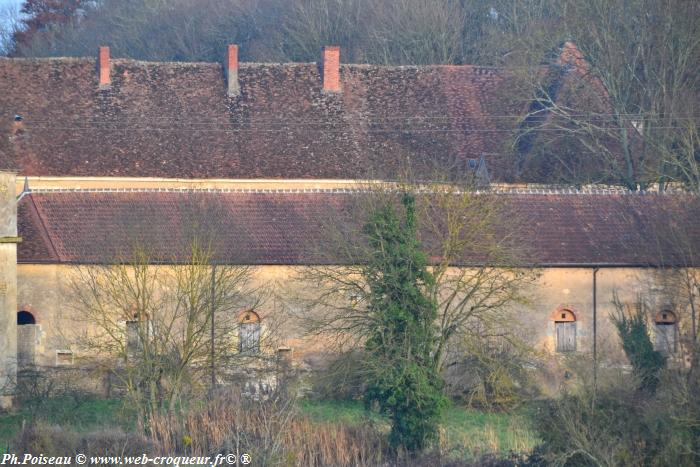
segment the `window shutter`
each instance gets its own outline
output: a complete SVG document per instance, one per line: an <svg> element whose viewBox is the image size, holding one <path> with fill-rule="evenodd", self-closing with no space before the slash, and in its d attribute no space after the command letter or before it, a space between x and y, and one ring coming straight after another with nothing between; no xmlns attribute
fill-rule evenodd
<svg viewBox="0 0 700 467"><path fill-rule="evenodd" d="M559 352L570 352L576 350L576 322L555 322L557 342L556 351Z"/></svg>
<svg viewBox="0 0 700 467"><path fill-rule="evenodd" d="M676 349L676 326L673 324L656 324L655 335L656 336L655 343L656 350L657 350L666 355L675 353Z"/></svg>
<svg viewBox="0 0 700 467"><path fill-rule="evenodd" d="M260 335L260 323L254 322L256 323L241 323L239 330L239 350L242 352L253 352L255 353L259 351Z"/></svg>

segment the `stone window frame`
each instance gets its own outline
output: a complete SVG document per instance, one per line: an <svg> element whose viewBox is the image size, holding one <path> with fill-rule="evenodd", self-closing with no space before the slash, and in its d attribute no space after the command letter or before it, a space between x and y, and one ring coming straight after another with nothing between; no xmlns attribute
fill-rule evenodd
<svg viewBox="0 0 700 467"><path fill-rule="evenodd" d="M654 349L665 355L675 355L678 351L678 318L675 312L669 308L663 308L654 315ZM671 340L667 339L661 340L661 336L668 337L670 332Z"/></svg>
<svg viewBox="0 0 700 467"><path fill-rule="evenodd" d="M74 365L75 357L74 352L68 349L58 349L54 352L56 352L55 365L58 366L72 366ZM69 363L63 362L59 359L60 354L61 355L69 355L70 357L70 361Z"/></svg>
<svg viewBox="0 0 700 467"><path fill-rule="evenodd" d="M573 307L563 306L557 308L555 312L553 312L550 318L554 323L554 335L555 343L554 348L556 353L560 353L564 354L568 353L577 352L577 347L578 333L577 324L578 320L576 312ZM563 333L564 327L569 328L573 334L572 345L566 345L566 343L560 341L559 337L561 328Z"/></svg>

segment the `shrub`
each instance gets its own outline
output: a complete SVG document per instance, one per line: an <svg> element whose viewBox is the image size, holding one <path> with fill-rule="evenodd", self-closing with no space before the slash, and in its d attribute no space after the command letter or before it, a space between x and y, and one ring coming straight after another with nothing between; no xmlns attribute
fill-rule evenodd
<svg viewBox="0 0 700 467"><path fill-rule="evenodd" d="M455 401L471 407L490 410L505 410L514 408L525 401L534 399L539 393L528 368L536 368L537 361L533 352L524 346L500 342L495 343L485 338L479 345L459 347L444 371L446 386L446 394Z"/></svg>
<svg viewBox="0 0 700 467"><path fill-rule="evenodd" d="M579 466L598 465L614 466L645 465L664 466L697 465L700 455L691 448L695 434L691 428L680 423L683 408L670 406L664 398L647 398L632 385L626 387L608 388L595 393L587 387L577 393L565 395L558 400L540 403L532 410L533 424L544 442L542 446L544 458L553 465ZM664 387L663 394L668 394Z"/></svg>
<svg viewBox="0 0 700 467"><path fill-rule="evenodd" d="M365 383L363 363L366 358L358 349L330 356L323 366L315 370L313 374L313 393L315 397L321 400L360 400L365 389Z"/></svg>
<svg viewBox="0 0 700 467"><path fill-rule="evenodd" d="M615 296L614 302L616 307L616 312L610 316L616 327L622 343L624 352L632 365L634 373L640 381L639 389L650 393L655 393L659 380L659 373L664 367L666 363L665 357L659 352L654 350L648 331L645 306L640 297L634 307L623 306Z"/></svg>

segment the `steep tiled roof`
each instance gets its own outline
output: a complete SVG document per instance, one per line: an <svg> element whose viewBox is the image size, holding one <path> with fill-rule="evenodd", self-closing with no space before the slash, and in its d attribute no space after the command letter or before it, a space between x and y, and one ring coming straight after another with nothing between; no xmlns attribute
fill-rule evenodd
<svg viewBox="0 0 700 467"><path fill-rule="evenodd" d="M228 97L221 64L211 63L151 63L128 60L112 60L110 88L99 90L95 59L57 58L51 59L0 59L0 151L5 152L0 167L19 168L21 175L121 176L183 178L326 178L355 179L368 176L393 178L408 160L416 173L429 173L436 166L466 170L467 160L485 154L490 171L498 180L510 177L502 156L509 132L517 127L517 117L528 109L527 99L513 97L515 73L504 69L467 66L390 67L362 65L341 65L342 93L323 93L319 68L316 64L240 64L240 97Z"/></svg>
<svg viewBox="0 0 700 467"><path fill-rule="evenodd" d="M299 264L343 262L342 258L324 255L324 251L340 251L332 237L334 224L351 219L361 197L341 191L296 192L267 190L255 192L172 192L158 191L124 192L76 191L35 193L25 196L19 204L19 233L25 238L19 247L19 261L24 263L45 262L73 263L100 262L127 255L135 245L145 245L154 258L166 262L177 261L179 252L187 251L187 240L193 232L214 232L218 262L264 264ZM700 261L700 201L689 195L542 192L482 194L485 200L497 197L508 217L522 219L511 244L526 251L532 263L543 265L698 265ZM480 263L478 254L465 252L463 264ZM425 244L432 243L423 233Z"/></svg>

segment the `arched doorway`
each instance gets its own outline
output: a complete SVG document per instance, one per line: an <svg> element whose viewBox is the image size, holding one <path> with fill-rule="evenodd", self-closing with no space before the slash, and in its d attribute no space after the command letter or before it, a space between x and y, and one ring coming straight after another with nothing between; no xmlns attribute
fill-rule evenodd
<svg viewBox="0 0 700 467"><path fill-rule="evenodd" d="M36 321L34 315L28 311L22 310L17 313L17 360L19 368L30 366L35 364L35 354L37 330Z"/></svg>

